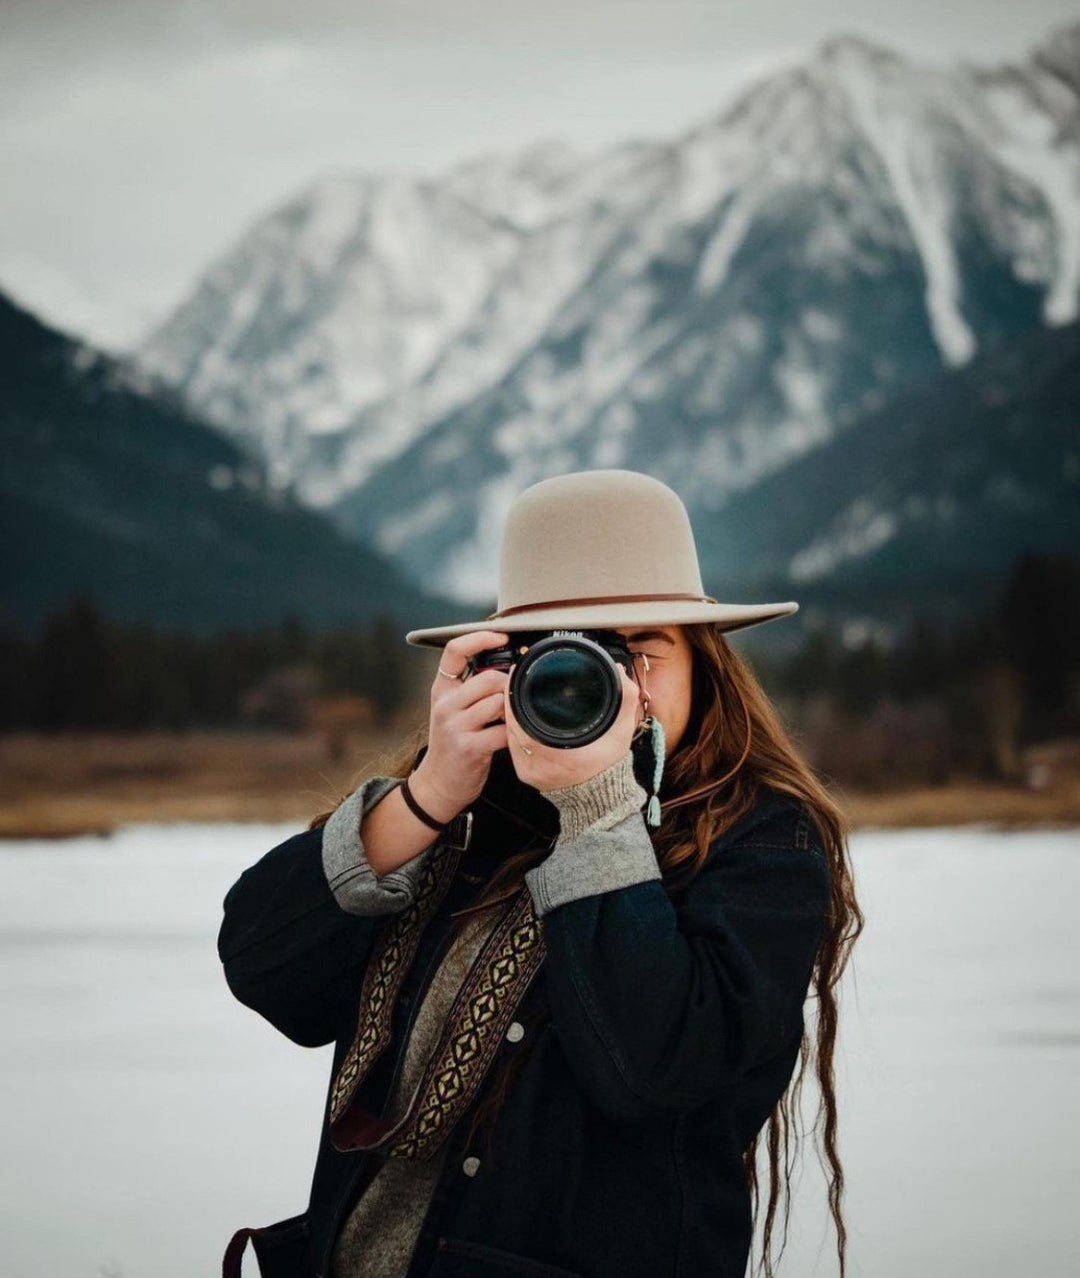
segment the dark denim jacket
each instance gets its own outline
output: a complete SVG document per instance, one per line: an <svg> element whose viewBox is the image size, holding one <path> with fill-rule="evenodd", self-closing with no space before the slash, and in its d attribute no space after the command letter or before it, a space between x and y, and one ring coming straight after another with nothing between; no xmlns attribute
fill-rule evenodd
<svg viewBox="0 0 1080 1278"><path fill-rule="evenodd" d="M611 830L586 833L581 859L593 858L577 899L543 900L545 962L515 1014L517 1029L497 1050L523 1056L486 1148L464 1148L466 1120L451 1131L448 1156L410 1264L408 1278L666 1278L744 1278L752 1233L751 1204L741 1156L791 1080L803 1032L802 1008L828 905L829 871L806 805L766 788L750 813L714 841L705 869L681 893L670 893L642 850L652 845L640 813ZM329 825L289 837L242 874L226 895L218 949L234 995L298 1045L335 1043L332 1079L356 1030L359 988L381 916L350 913L341 871L331 891L323 843L336 835ZM263 1278L326 1278L334 1241L375 1160L365 1151L338 1152L327 1137L328 1098L309 1202L305 1212L254 1233ZM476 889L459 877L425 931L394 1008L393 1043L362 1083L357 1100L380 1115L401 1061L411 1020L450 934L449 914L473 897ZM366 812L391 783L377 777L360 788L359 809ZM605 846L611 850L616 886L604 885ZM408 903L408 870L388 883ZM628 874L627 846L640 869Z"/></svg>

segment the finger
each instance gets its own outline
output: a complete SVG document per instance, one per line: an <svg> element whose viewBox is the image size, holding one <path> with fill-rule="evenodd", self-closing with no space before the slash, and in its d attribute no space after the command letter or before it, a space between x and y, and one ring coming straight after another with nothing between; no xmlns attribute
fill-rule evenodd
<svg viewBox="0 0 1080 1278"><path fill-rule="evenodd" d="M629 701L634 700L640 700L641 694L641 689L635 680L629 675L624 666L620 664L618 668L621 672L623 701L624 705Z"/></svg>
<svg viewBox="0 0 1080 1278"><path fill-rule="evenodd" d="M477 700L461 712L459 721L462 727L472 730L482 728L493 720L501 718L503 714L504 704L504 698L501 690Z"/></svg>
<svg viewBox="0 0 1080 1278"><path fill-rule="evenodd" d="M645 717L645 711L642 690L635 680L631 678L624 668L620 665L624 680L621 714L636 727Z"/></svg>
<svg viewBox="0 0 1080 1278"><path fill-rule="evenodd" d="M465 671L467 658L489 648L501 646L509 642L509 635L505 632L489 630L481 630L454 637L445 644L440 665L449 674L459 675Z"/></svg>
<svg viewBox="0 0 1080 1278"><path fill-rule="evenodd" d="M504 691L504 717L508 723L512 723L515 728L520 732L520 725L514 712L513 701L509 694L508 682Z"/></svg>
<svg viewBox="0 0 1080 1278"><path fill-rule="evenodd" d="M475 739L482 743L484 748L491 751L507 748L508 744L507 728L505 723L500 722L478 731L475 735Z"/></svg>
<svg viewBox="0 0 1080 1278"><path fill-rule="evenodd" d="M450 712L465 710L481 698L497 693L501 693L510 676L506 671L495 669L486 669L469 678L455 687L448 684L447 692L440 691L440 702L449 703Z"/></svg>

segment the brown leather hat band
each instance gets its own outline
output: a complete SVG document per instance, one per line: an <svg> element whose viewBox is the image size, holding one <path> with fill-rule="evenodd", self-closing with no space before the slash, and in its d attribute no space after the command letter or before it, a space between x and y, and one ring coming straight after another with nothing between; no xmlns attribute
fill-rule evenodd
<svg viewBox="0 0 1080 1278"><path fill-rule="evenodd" d="M687 593L650 593L646 594L571 598L551 600L521 605L488 614L485 620L497 620L519 614L560 607L579 607L595 605L647 602L665 602L680 601L718 604L718 601L712 597Z"/></svg>

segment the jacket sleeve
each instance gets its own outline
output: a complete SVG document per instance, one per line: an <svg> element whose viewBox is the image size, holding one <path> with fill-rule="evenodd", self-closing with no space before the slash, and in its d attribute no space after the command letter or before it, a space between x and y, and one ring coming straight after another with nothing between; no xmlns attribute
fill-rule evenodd
<svg viewBox="0 0 1080 1278"><path fill-rule="evenodd" d="M361 817L398 783L395 777L373 777L361 784L321 827L302 831L268 851L232 885L225 896L217 946L227 984L235 997L300 1045L314 1047L333 1041L340 1029L341 1018L355 998L380 916L406 909L413 898L416 880L430 849L426 849L394 871L378 878L367 862L359 832Z"/></svg>
<svg viewBox="0 0 1080 1278"><path fill-rule="evenodd" d="M585 801L570 792L544 792L569 820L550 857L526 874L536 911L544 918L546 982L556 1034L583 1089L609 1119L628 1122L701 1106L759 1064L783 1050L802 1026L802 1009L828 906L829 878L824 854L808 836L811 822L797 801L770 802L769 815L716 839L707 861L676 908L663 885L651 840L640 810L627 813L612 797L599 804L594 788L585 782Z"/></svg>

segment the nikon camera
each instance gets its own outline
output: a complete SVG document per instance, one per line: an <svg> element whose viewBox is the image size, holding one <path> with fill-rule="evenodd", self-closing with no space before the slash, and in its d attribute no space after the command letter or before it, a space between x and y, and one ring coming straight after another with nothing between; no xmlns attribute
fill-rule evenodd
<svg viewBox="0 0 1080 1278"><path fill-rule="evenodd" d="M601 737L618 718L623 694L618 665L634 678L633 657L622 634L613 630L555 630L514 632L508 645L484 650L468 659L464 678L491 667L510 671L508 690L518 721L529 736L545 745L563 748L579 748Z"/></svg>

